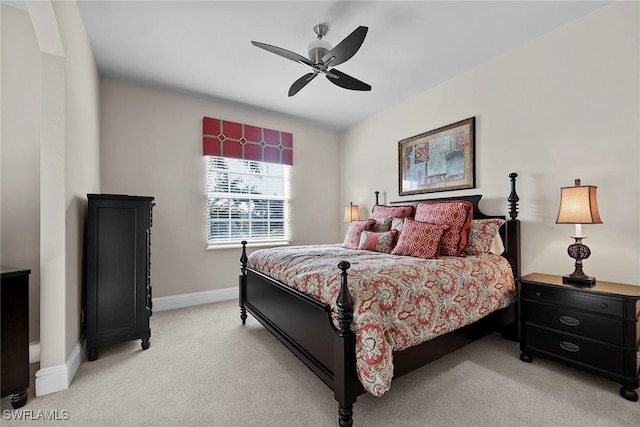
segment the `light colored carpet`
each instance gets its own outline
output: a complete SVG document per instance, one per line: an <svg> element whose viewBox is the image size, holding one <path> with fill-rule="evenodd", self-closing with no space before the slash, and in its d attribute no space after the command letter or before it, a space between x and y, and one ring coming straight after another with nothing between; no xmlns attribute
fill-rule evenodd
<svg viewBox="0 0 640 427"><path fill-rule="evenodd" d="M330 390L250 315L246 326L241 326L237 301L225 302L155 313L152 318L151 349L142 352L139 340L101 348L97 362L83 362L69 390L30 399L24 409L35 415L41 410L68 411L68 421L11 421L9 398L2 399L2 425L46 424L87 426L337 426L337 405ZM354 407L355 426L640 426L640 404L624 400L618 395L619 384L538 357L530 364L520 362L518 344L491 335L393 382L392 389L379 399L367 394L360 396Z"/></svg>

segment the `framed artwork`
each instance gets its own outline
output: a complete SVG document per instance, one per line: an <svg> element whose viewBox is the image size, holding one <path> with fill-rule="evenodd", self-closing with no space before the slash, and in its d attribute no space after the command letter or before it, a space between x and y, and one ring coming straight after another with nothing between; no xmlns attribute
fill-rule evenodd
<svg viewBox="0 0 640 427"><path fill-rule="evenodd" d="M475 188L475 116L467 119L430 131L399 141L398 146L399 170L399 195L407 195L463 189Z"/></svg>

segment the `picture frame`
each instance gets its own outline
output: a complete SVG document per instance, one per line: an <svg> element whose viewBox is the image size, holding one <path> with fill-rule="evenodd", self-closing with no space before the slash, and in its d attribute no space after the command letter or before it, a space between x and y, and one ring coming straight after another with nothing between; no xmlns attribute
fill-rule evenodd
<svg viewBox="0 0 640 427"><path fill-rule="evenodd" d="M475 116L454 123L401 140L398 144L399 174L399 196L446 191L475 188Z"/></svg>

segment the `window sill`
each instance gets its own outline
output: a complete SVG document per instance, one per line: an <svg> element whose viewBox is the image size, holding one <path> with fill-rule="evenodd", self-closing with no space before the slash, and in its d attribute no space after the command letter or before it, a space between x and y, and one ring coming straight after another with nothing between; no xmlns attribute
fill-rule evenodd
<svg viewBox="0 0 640 427"><path fill-rule="evenodd" d="M287 246L292 243L289 241L264 241L260 242L249 242L246 247L250 249L257 248L261 248L283 246ZM208 244L206 250L232 249L239 249L243 248L239 240L238 242L230 242L215 244Z"/></svg>

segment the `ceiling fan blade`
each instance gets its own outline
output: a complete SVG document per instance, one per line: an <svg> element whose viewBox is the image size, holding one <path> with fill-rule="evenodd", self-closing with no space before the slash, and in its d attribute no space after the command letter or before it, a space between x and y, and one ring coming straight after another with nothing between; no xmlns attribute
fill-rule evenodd
<svg viewBox="0 0 640 427"><path fill-rule="evenodd" d="M288 94L289 98L290 97L296 94L312 80L319 74L317 73L309 73L296 80L290 88Z"/></svg>
<svg viewBox="0 0 640 427"><path fill-rule="evenodd" d="M371 91L371 86L357 79L339 71L334 68L330 70L330 73L335 75L339 78L334 78L327 74L327 79L336 85L350 90L367 91Z"/></svg>
<svg viewBox="0 0 640 427"><path fill-rule="evenodd" d="M359 27L321 58L323 63L333 66L343 63L349 59L358 51L362 44L369 28L364 26L359 26Z"/></svg>
<svg viewBox="0 0 640 427"><path fill-rule="evenodd" d="M297 62L313 67L314 64L307 58L298 54L282 48L255 41L250 41L253 45L291 60Z"/></svg>

